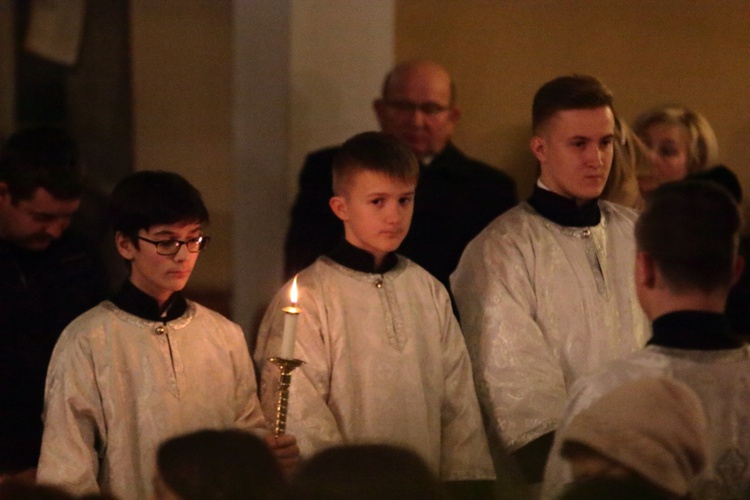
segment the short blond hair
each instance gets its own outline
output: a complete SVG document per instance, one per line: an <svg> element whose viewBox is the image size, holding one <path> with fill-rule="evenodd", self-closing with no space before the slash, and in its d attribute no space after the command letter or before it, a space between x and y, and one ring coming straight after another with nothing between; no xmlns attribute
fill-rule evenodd
<svg viewBox="0 0 750 500"><path fill-rule="evenodd" d="M381 132L365 132L354 136L344 143L333 159L333 193L338 196L342 194L347 184L355 173L361 171L371 171L381 173L393 178L408 182L416 182L419 175L419 164L413 152L404 144L396 138Z"/></svg>

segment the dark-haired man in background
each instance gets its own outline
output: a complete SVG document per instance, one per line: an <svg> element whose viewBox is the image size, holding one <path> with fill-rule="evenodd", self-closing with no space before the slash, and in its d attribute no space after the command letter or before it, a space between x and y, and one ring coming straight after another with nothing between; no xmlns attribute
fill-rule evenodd
<svg viewBox="0 0 750 500"><path fill-rule="evenodd" d="M60 333L70 321L102 299L105 293L104 275L99 259L83 239L67 231L71 218L78 208L83 189L83 182L75 144L62 130L47 126L28 129L12 135L0 150L0 476L15 475L25 479L33 479L41 444L44 383L50 355Z"/></svg>

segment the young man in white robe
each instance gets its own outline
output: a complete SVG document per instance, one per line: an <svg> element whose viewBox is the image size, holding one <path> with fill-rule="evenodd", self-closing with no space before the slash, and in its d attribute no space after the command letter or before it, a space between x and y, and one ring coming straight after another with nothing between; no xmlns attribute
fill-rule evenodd
<svg viewBox="0 0 750 500"><path fill-rule="evenodd" d="M418 171L416 159L406 146L386 134L369 132L355 136L345 143L334 161L334 193L329 206L344 223L345 239L332 253L321 257L298 275L300 319L293 355L305 363L292 374L287 427L298 438L302 458L330 446L354 443L384 443L402 446L417 452L443 481L491 480L494 474L474 388L469 357L446 289L420 266L394 252L407 234L412 216ZM270 306L261 325L254 359L261 372L261 401L268 419L275 413L278 369L266 359L279 354L285 318L282 308L289 305L289 286L282 288Z"/></svg>
<svg viewBox="0 0 750 500"><path fill-rule="evenodd" d="M144 171L129 175L116 186L111 197L111 214L117 249L130 267L130 276L116 295L78 317L63 332L55 348L47 374L42 448L37 477L40 483L50 483L79 495L102 492L124 500L149 498L156 451L161 442L177 435L207 428L237 428L267 435L266 440L283 466L293 467L299 452L293 436L269 437L257 396L254 372L242 329L219 314L185 298L181 293L210 237L204 235L203 228L209 217L199 192L177 173Z"/></svg>
<svg viewBox="0 0 750 500"><path fill-rule="evenodd" d="M650 195L636 226L637 253L635 267L635 279L638 297L652 324L652 335L647 347L625 358L606 365L577 383L563 418L562 431L573 418L609 392L631 380L657 376L671 377L691 387L702 401L708 422L709 460L703 473L691 486L692 498L747 498L750 490L750 349L732 331L724 311L731 286L741 273L744 263L737 253L741 220L736 204L724 190L706 181L682 181L661 186ZM561 443L557 438L545 471L543 493L545 498L553 498L571 479L570 467L560 456Z"/></svg>
<svg viewBox="0 0 750 500"><path fill-rule="evenodd" d="M540 176L531 198L497 218L469 244L450 280L473 365L480 400L493 446L504 447L517 461L528 482L540 483L544 464L573 382L586 372L638 349L645 343L647 322L637 302L631 271L634 257L633 226L636 215L633 210L599 199L611 168L616 137L612 95L597 78L589 76L572 76L553 79L538 90L533 101L531 150L540 163Z"/></svg>

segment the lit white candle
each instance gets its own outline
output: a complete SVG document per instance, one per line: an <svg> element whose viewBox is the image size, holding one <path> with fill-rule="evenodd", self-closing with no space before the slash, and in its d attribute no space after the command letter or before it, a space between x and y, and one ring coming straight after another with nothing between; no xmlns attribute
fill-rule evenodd
<svg viewBox="0 0 750 500"><path fill-rule="evenodd" d="M285 319L284 326L281 349L279 357L283 359L294 359L294 349L296 338L298 316L301 310L297 306L298 297L297 282L297 277L295 276L290 292L291 306L283 308L285 315Z"/></svg>

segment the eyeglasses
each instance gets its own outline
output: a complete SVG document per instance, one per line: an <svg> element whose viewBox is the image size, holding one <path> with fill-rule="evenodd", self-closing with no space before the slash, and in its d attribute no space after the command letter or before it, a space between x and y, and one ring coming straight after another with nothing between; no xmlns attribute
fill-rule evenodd
<svg viewBox="0 0 750 500"><path fill-rule="evenodd" d="M177 254L182 246L185 245L188 251L192 253L198 253L205 249L211 238L207 236L201 236L184 241L174 239L154 241L140 236L138 236L139 239L155 245L157 254L162 255L169 256Z"/></svg>
<svg viewBox="0 0 750 500"><path fill-rule="evenodd" d="M384 104L396 111L400 113L412 113L419 111L425 115L430 116L434 116L449 110L451 106L444 106L434 102L418 103L406 100L383 100Z"/></svg>

